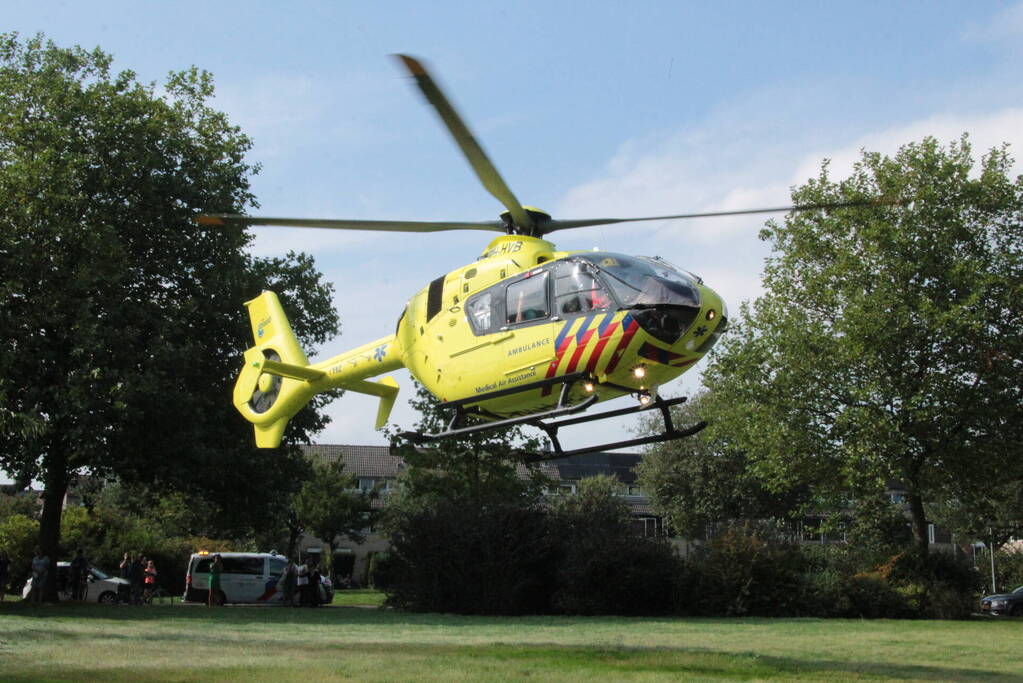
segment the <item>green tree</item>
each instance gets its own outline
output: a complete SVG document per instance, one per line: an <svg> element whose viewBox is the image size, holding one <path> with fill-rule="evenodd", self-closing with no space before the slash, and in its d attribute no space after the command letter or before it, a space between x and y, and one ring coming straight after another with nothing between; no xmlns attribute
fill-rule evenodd
<svg viewBox="0 0 1023 683"><path fill-rule="evenodd" d="M778 491L770 490L751 468L745 452L729 442L727 433L720 430L705 430L692 437L654 445L649 448L637 469L639 483L656 511L661 514L672 531L688 539L706 538L708 532L720 525L745 519L788 518L805 507L811 495L809 486L799 485ZM705 418L703 398L699 395L672 409L674 424L691 424ZM641 424L641 429L652 433L661 429L661 416L648 416Z"/></svg>
<svg viewBox="0 0 1023 683"><path fill-rule="evenodd" d="M328 545L328 549L320 556L328 563L332 556L329 549L340 538L346 537L359 544L364 539L361 530L370 525L373 513L372 502L378 495L378 491L360 491L355 475L344 472L344 461L338 460L331 462L313 462L311 476L303 482L293 501L292 508L298 524ZM294 548L289 547L289 554L293 553Z"/></svg>
<svg viewBox="0 0 1023 683"><path fill-rule="evenodd" d="M818 176L792 192L796 204L877 199L875 205L849 209L807 211L789 215L783 223L770 222L760 236L774 245L763 276L764 295L743 309L739 325L719 346L704 378L713 402L707 416L748 455L755 473L777 489L805 481L840 495L876 489L890 478L905 485L916 548L926 554L928 541L925 503L949 499L969 500L1002 477L1017 478L1020 471L1023 343L1023 178L1010 179L1012 161L1004 148L991 150L976 167L966 136L945 148L930 138L903 147L892 158L865 151L849 179L832 181L826 163Z"/></svg>
<svg viewBox="0 0 1023 683"><path fill-rule="evenodd" d="M380 522L391 544L388 562L388 590L391 603L413 610L493 614L535 613L546 608L550 582L547 564L553 551L540 505L542 486L553 483L545 478L539 465L521 465L522 451L535 453L539 443L522 439L518 429L478 433L465 438L451 439L419 447L396 437L392 442L393 452L403 458L406 466L399 478L399 491L390 496ZM417 384L415 398L409 401L422 415L415 428L423 433L443 431L450 416L427 391Z"/></svg>
<svg viewBox="0 0 1023 683"><path fill-rule="evenodd" d="M969 492L960 492L959 497L941 500L927 507L928 513L936 522L962 540L979 540L990 546L998 547L1013 539L1023 535L1023 472L1019 472L1014 479L1004 478L992 479L988 488Z"/></svg>
<svg viewBox="0 0 1023 683"><path fill-rule="evenodd" d="M0 376L5 377L6 411L38 425L38 434L6 430L0 433L0 466L21 481L35 478L45 485L40 537L44 551L56 558L63 496L76 473L113 474L125 481L142 481L156 488L177 488L219 503L224 522L249 529L270 496L285 495L300 455L286 448L274 453L253 448L246 423L232 411L228 399L240 356L250 334L240 303L269 287L277 287L299 338L308 347L337 332L330 291L308 257L293 254L274 261L255 260L244 250L251 237L241 229L197 227L193 219L200 213L237 213L254 204L248 179L257 169L244 160L252 142L206 102L214 95L211 76L195 68L171 74L162 88L137 82L132 71L111 72L111 58L98 49L60 48L38 36L24 41L0 34L0 339ZM325 423L318 411L325 397L292 421L287 437L292 443Z"/></svg>
<svg viewBox="0 0 1023 683"><path fill-rule="evenodd" d="M477 433L456 439L446 439L423 446L416 446L392 434L392 450L407 463L400 480L400 500L417 505L443 500L452 500L478 507L494 501L505 502L522 498L535 503L544 486L551 483L543 474L540 465L522 463L522 453L534 454L540 450L540 440L525 437L519 428ZM421 414L415 429L422 433L437 433L445 430L452 414L421 385L415 383L416 395L408 402Z"/></svg>

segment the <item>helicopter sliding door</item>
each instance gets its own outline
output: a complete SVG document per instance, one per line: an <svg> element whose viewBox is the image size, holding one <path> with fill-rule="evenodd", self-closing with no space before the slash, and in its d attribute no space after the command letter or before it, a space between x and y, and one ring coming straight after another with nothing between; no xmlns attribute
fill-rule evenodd
<svg viewBox="0 0 1023 683"><path fill-rule="evenodd" d="M460 347L452 351L441 375L450 379L458 378L447 394L449 400L463 399L509 389L532 382L541 377L553 356L551 268L536 269L505 280L469 297L464 303L464 317L473 336L460 339Z"/></svg>

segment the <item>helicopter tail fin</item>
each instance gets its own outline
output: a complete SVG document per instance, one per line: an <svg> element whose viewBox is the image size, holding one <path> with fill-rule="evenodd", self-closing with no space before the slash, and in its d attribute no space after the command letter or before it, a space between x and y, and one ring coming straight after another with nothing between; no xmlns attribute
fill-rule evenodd
<svg viewBox="0 0 1023 683"><path fill-rule="evenodd" d="M233 398L235 407L254 425L257 447L273 448L279 445L288 421L317 391L309 384L325 376L323 371L308 366L308 361L293 332L277 296L272 291L264 291L256 298L246 302L255 343L244 355L244 366L236 381Z"/></svg>

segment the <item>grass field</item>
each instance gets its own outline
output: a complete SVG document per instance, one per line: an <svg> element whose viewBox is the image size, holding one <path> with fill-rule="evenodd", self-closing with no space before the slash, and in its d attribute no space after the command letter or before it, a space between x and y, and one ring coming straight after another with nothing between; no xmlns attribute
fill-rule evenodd
<svg viewBox="0 0 1023 683"><path fill-rule="evenodd" d="M495 681L524 678L544 680L802 679L807 680L1023 680L1023 620L979 619L961 622L786 619L692 619L539 617L497 618L401 613L394 610L336 606L310 610L269 607L209 608L191 605L139 607L66 604L35 607L6 601L0 605L0 678L4 681L247 681L394 680ZM354 602L378 603L380 594L345 591Z"/></svg>

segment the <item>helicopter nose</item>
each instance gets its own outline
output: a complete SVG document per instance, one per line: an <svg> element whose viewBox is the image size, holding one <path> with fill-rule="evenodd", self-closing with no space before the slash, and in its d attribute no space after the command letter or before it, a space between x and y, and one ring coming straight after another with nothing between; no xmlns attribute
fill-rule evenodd
<svg viewBox="0 0 1023 683"><path fill-rule="evenodd" d="M635 314L635 319L646 332L662 342L673 345L681 338L694 322L700 312L699 308L675 305L660 306L639 311Z"/></svg>

